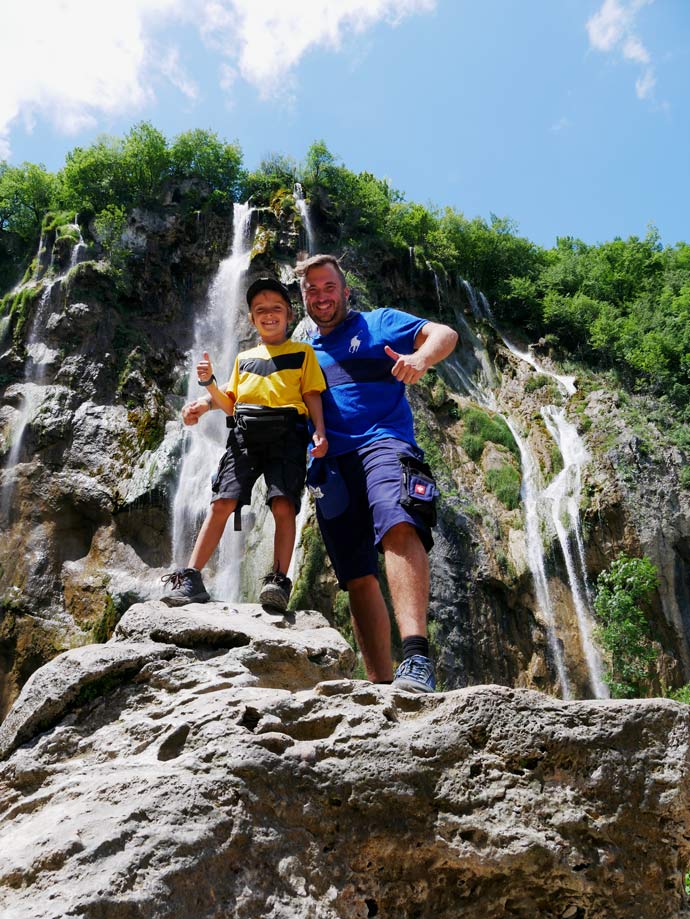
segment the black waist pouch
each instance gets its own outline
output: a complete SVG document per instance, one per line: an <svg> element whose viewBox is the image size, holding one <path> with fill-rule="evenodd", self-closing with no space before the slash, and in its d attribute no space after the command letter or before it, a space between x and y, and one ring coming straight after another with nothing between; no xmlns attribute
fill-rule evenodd
<svg viewBox="0 0 690 919"><path fill-rule="evenodd" d="M400 504L415 515L425 524L429 527L435 526L437 521L436 498L440 493L437 487L430 467L423 461L403 454L399 459L401 467L401 491Z"/></svg>
<svg viewBox="0 0 690 919"><path fill-rule="evenodd" d="M279 409L262 406L240 405L236 406L234 415L227 419L227 425L240 433L243 441L248 448L261 447L272 444L276 444L287 435L303 428L306 434L306 423L300 419L300 413L294 408Z"/></svg>

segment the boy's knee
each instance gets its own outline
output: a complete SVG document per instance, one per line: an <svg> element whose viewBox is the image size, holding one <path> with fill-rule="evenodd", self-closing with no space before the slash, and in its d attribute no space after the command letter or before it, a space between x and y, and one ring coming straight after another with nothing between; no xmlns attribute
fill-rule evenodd
<svg viewBox="0 0 690 919"><path fill-rule="evenodd" d="M272 499L271 504L271 510L275 519L288 519L295 516L295 505L290 499L280 496Z"/></svg>
<svg viewBox="0 0 690 919"><path fill-rule="evenodd" d="M210 509L211 513L214 517L227 519L237 506L237 499L226 499L220 498L210 504Z"/></svg>

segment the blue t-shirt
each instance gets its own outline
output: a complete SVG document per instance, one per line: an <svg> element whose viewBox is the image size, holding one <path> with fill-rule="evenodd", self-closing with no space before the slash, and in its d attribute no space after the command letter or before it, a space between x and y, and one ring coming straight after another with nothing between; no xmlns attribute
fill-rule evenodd
<svg viewBox="0 0 690 919"><path fill-rule="evenodd" d="M428 321L395 309L384 308L365 313L350 311L342 323L325 336L318 335L318 329L310 339L328 387L322 394L325 425L329 446L328 455L335 456L355 450L383 438L393 437L414 445L413 417L405 393L405 385L394 378L390 372L395 362L383 351L386 344L401 355L413 352L415 338L420 330Z"/></svg>

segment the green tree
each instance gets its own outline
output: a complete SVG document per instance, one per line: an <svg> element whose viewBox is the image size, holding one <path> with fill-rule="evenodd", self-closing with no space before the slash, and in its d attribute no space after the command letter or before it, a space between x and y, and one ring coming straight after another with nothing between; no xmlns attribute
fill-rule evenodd
<svg viewBox="0 0 690 919"><path fill-rule="evenodd" d="M218 191L232 200L238 198L242 161L242 151L238 143L230 144L220 140L216 133L198 129L184 132L176 137L170 149L169 155L171 172L174 178L197 178L206 183L212 191Z"/></svg>
<svg viewBox="0 0 690 919"><path fill-rule="evenodd" d="M14 233L27 242L33 242L38 238L43 217L54 204L57 190L56 177L51 173L47 172L44 166L26 162L17 167L12 167L3 162L0 172L0 229Z"/></svg>
<svg viewBox="0 0 690 919"><path fill-rule="evenodd" d="M126 136L122 146L120 167L129 204L149 205L155 201L159 195L164 181L170 173L170 156L165 136L147 121L134 126Z"/></svg>
<svg viewBox="0 0 690 919"><path fill-rule="evenodd" d="M594 606L599 623L596 629L596 635L607 656L607 671L605 679L614 698L645 697L649 689L652 663L656 660L658 653L654 644L644 605L658 586L658 571L648 557L634 558L622 555L598 578Z"/></svg>
<svg viewBox="0 0 690 919"><path fill-rule="evenodd" d="M97 213L110 205L130 206L132 202L128 190L123 159L123 142L118 138L103 136L88 148L77 147L67 154L65 164L59 175L61 186L61 198L64 206L76 209L90 209Z"/></svg>

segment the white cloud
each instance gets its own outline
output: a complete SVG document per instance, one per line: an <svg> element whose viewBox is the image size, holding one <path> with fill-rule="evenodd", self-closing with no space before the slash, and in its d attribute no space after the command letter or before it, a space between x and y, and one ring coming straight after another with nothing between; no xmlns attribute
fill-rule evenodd
<svg viewBox="0 0 690 919"><path fill-rule="evenodd" d="M651 55L635 31L637 13L641 7L651 4L655 0L604 0L601 7L588 21L586 25L591 47L601 52L618 53L626 60L634 63L644 68L636 81L636 92L639 99L646 99L652 97L656 81Z"/></svg>
<svg viewBox="0 0 690 919"><path fill-rule="evenodd" d="M437 0L120 0L116 3L91 0L11 0L4 4L0 34L0 57L6 77L0 88L0 156L8 157L11 128L19 121L30 127L33 121L44 120L67 133L98 125L103 116L136 113L154 99L155 76L166 79L191 101L202 93L193 74L189 73L178 48L157 38L157 34L172 22L182 22L185 28L198 30L211 53L218 54L217 84L228 93L239 77L256 87L262 99L289 89L296 65L307 51L321 45L337 51L344 36L360 34L381 21L393 26L408 16L433 10Z"/></svg>

